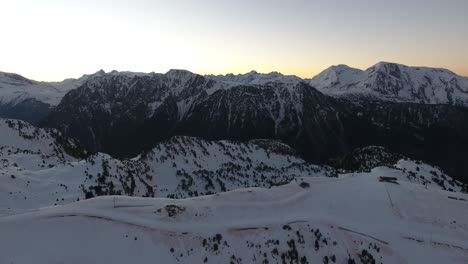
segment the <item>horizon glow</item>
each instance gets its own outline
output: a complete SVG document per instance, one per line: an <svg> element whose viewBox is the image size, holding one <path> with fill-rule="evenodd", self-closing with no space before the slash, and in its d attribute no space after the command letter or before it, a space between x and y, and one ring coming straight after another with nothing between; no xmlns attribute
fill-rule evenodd
<svg viewBox="0 0 468 264"><path fill-rule="evenodd" d="M355 68L365 69L380 61L394 62L408 65L447 68L462 76L468 76L468 0L415 0L411 1L359 0L354 1L342 0L249 0L228 1L224 0L153 0L87 0L75 1L43 0L0 0L0 22L2 26L0 46L0 71L17 73L29 78L41 81L60 81L66 78L75 78L103 69L107 71L166 72L170 69L186 69L199 74L237 74L251 71L266 72L276 71L305 78L310 78L332 65L345 64Z"/></svg>

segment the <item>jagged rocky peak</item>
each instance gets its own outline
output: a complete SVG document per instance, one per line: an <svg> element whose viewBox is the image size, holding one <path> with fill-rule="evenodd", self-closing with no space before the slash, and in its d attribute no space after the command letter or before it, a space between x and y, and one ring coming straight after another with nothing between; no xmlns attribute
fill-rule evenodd
<svg viewBox="0 0 468 264"><path fill-rule="evenodd" d="M100 69L99 71L94 74L95 75L102 75L106 73L103 69Z"/></svg>
<svg viewBox="0 0 468 264"><path fill-rule="evenodd" d="M106 73L103 71L87 76L87 82L88 86L96 87L110 85L112 84L124 88L131 88L135 86L141 86L142 84L151 86L155 89L161 89L162 87L177 88L180 90L189 86L200 86L209 82L202 76L186 70L173 69L164 74L151 72L150 73L119 71L114 70L110 72Z"/></svg>
<svg viewBox="0 0 468 264"><path fill-rule="evenodd" d="M245 74L241 74L233 75L235 74L217 75L205 75L210 79L235 85L263 85L269 83L278 83L291 84L293 85L304 81L300 78L293 75L284 75L276 71L268 73L259 73L253 70Z"/></svg>
<svg viewBox="0 0 468 264"><path fill-rule="evenodd" d="M165 73L166 77L174 79L181 79L190 78L196 75L197 75L187 70L181 69L170 69L166 74Z"/></svg>
<svg viewBox="0 0 468 264"><path fill-rule="evenodd" d="M214 85L213 81L208 80L204 76L197 74L191 72L187 70L177 69L171 69L164 75L169 81L169 85L173 88L178 88L180 91L182 88L191 87L205 86L205 88L210 88Z"/></svg>

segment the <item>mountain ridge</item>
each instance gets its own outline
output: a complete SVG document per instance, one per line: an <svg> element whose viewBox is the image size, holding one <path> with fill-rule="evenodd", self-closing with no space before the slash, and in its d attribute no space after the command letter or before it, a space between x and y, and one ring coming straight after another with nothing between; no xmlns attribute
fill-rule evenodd
<svg viewBox="0 0 468 264"><path fill-rule="evenodd" d="M58 128L65 136L77 139L91 152L105 152L117 157L128 158L149 149L161 141L177 135L194 136L212 140L230 139L247 141L252 139L261 138L280 140L296 149L301 156L311 162L322 164L346 154L356 148L377 145L387 147L396 152L440 166L461 180L468 170L460 160L468 151L467 108L451 104L416 103L409 100L391 100L382 97L350 93L338 96L321 92L295 76L284 76L276 72L265 74L253 72L242 75L204 76L184 70L172 70L165 73L98 72L78 87L69 91L56 107L40 105L46 109L40 122L41 126ZM381 63L367 69L381 85L390 82L390 86L376 86L391 97L393 92L400 92L399 80L405 76L398 65ZM349 79L353 79L363 71L354 71L345 65L334 66L337 72L351 72ZM33 103L26 100L24 112L41 112L31 110ZM435 73L452 74L447 71L434 69ZM18 115L22 111L13 111Z"/></svg>
<svg viewBox="0 0 468 264"><path fill-rule="evenodd" d="M376 100L387 100L397 102L407 102L427 104L446 104L468 106L468 78L457 75L449 70L440 68L420 67L412 67L396 63L380 62L365 70L355 69L345 65L332 66L310 79L310 84L326 94L345 98L350 96L353 98L370 98Z"/></svg>
<svg viewBox="0 0 468 264"><path fill-rule="evenodd" d="M355 95L374 96L383 96L383 99L396 101L434 104L438 103L447 104L461 104L466 105L468 101L468 77L458 75L447 69L418 66L408 66L396 63L381 61L365 70L356 69L343 64L331 66L310 79L298 77L294 75L285 75L275 71L268 73L259 73L253 70L244 74L204 75L207 79L223 83L223 87L227 88L239 85L262 85L268 83L284 83L292 86L300 82L307 82L323 93L335 96ZM108 75L117 76L144 76L165 75L173 78L179 76L196 74L186 70L172 69L164 73L149 73L122 71L114 70L106 73L102 69L92 74L85 74L81 77L65 79L60 82L38 82L14 73L0 72L0 88L4 91L12 86L24 87L23 92L13 91L22 95L5 97L4 92L0 102L4 104L16 104L28 99L47 104L51 108L55 107L66 93L82 85L87 81L94 78ZM426 79L427 83L416 83L417 87L407 87L413 80L403 80L395 83L387 80L388 76L399 79L394 74L402 70L406 71L411 70L408 76L417 75L419 70L424 72L423 78L429 78L431 74L442 74L451 79L441 81ZM437 86L432 95L427 92L418 91L432 85ZM442 85L447 89L447 95L440 92ZM391 85L390 89L378 88L385 85ZM32 90L40 90L40 94L36 92ZM460 93L467 96L460 97ZM403 90L406 94L398 92ZM411 94L417 95L411 98Z"/></svg>

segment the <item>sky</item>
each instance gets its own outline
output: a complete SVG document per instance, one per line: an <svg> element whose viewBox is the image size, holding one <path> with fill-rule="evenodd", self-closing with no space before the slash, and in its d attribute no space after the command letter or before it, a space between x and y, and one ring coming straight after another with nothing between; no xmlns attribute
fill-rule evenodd
<svg viewBox="0 0 468 264"><path fill-rule="evenodd" d="M170 69L186 69L199 74L209 74L243 73L253 70L260 72L277 71L309 79L331 65L344 64L357 68L365 69L380 61L395 62L413 66L423 66L447 68L463 76L468 76L468 0L235 0L68 0L0 0L0 71L19 73L26 77L42 81L57 81L95 72L101 69L108 71L166 72Z"/></svg>

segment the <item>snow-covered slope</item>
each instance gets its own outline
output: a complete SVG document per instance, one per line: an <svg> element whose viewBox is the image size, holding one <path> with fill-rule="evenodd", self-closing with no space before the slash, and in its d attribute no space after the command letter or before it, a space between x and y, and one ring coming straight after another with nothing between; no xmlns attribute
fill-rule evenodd
<svg viewBox="0 0 468 264"><path fill-rule="evenodd" d="M153 182L159 186L156 195L162 197L182 198L207 194L248 187L269 187L286 183L298 177L317 176L335 176L336 172L330 168L313 165L296 156L291 148L281 143L269 140L256 140L245 143L222 141L206 141L198 138L188 137L175 137L167 141L157 145L152 151L133 160L146 164L154 177Z"/></svg>
<svg viewBox="0 0 468 264"><path fill-rule="evenodd" d="M94 74L85 75L78 79L67 79L61 82L40 82L28 79L18 74L10 73L0 72L0 104L7 105L14 105L28 99L32 99L49 105L53 107L57 105L65 94L69 91L76 88L81 85L90 78L104 74L102 70Z"/></svg>
<svg viewBox="0 0 468 264"><path fill-rule="evenodd" d="M28 154L35 155L52 160L56 160L56 162L64 162L77 160L69 154L75 154L80 155L78 147L74 141L64 138L58 130L46 128L39 128L23 121L11 119L0 119L0 155L4 156L10 156Z"/></svg>
<svg viewBox="0 0 468 264"><path fill-rule="evenodd" d="M99 153L82 160L58 158L40 151L15 148L1 147L0 214L12 214L41 207L67 203L97 196L118 194L131 196L152 197L186 198L218 193L245 187L270 187L285 184L299 178L308 177L337 177L337 172L332 168L313 165L297 157L291 148L281 143L269 140L256 140L245 143L225 141L208 141L191 137L175 137L158 145L153 149L131 160L119 160L105 154ZM374 167L367 167L366 173L373 176L392 176L404 181L417 183L435 189L457 192L468 192L467 186L443 173L440 169L420 162L400 157L384 164L382 159L372 163Z"/></svg>
<svg viewBox="0 0 468 264"><path fill-rule="evenodd" d="M51 85L47 83L43 83L30 80L16 74L0 72L0 104L11 104L13 105L30 98L52 105L56 105L60 100L63 96L65 91L62 91Z"/></svg>
<svg viewBox="0 0 468 264"><path fill-rule="evenodd" d="M310 80L310 85L320 90L321 92L335 96L368 97L399 102L408 102L430 104L437 104L468 105L468 78L457 75L449 70L423 67L411 67L394 63L380 62L365 71L351 68L345 65L332 66Z"/></svg>
<svg viewBox="0 0 468 264"><path fill-rule="evenodd" d="M380 182L377 175L354 174L336 178L308 178L270 189L253 188L237 190L217 195L181 200L147 198L107 197L97 198L20 215L0 217L0 263L65 263L211 263L466 263L468 258L468 215L465 211L468 196L432 189L426 189L421 185L402 181L397 184Z"/></svg>
<svg viewBox="0 0 468 264"><path fill-rule="evenodd" d="M468 193L468 185L453 179L436 166L430 165L421 161L416 160L412 160L400 154L392 152L380 146L370 146L356 149L346 155L338 161L335 162L334 166L339 169L340 173L344 174L349 173L359 173L390 177L395 177L400 180L421 184L427 187L450 191L451 192L459 192Z"/></svg>
<svg viewBox="0 0 468 264"><path fill-rule="evenodd" d="M124 195L148 197L165 197L182 198L222 192L239 188L252 187L269 187L287 183L298 177L323 176L336 176L336 171L330 168L312 165L295 156L293 151L287 146L277 142L265 140L257 140L246 144L224 141L208 141L187 137L175 137L168 141L160 143L151 151L130 160L119 160L100 153L79 161L55 162L40 152L30 151L12 152L4 150L1 157L0 194L0 214L10 214L40 207L62 204L95 196L120 194Z"/></svg>
<svg viewBox="0 0 468 264"><path fill-rule="evenodd" d="M10 118L19 119L34 123L40 122L50 111L54 107L58 104L67 92L78 87L91 78L98 76L103 75L104 71L100 71L94 74L85 75L78 79L67 79L61 82L39 82L28 79L20 75L11 73L0 72L0 117L5 118Z"/></svg>

